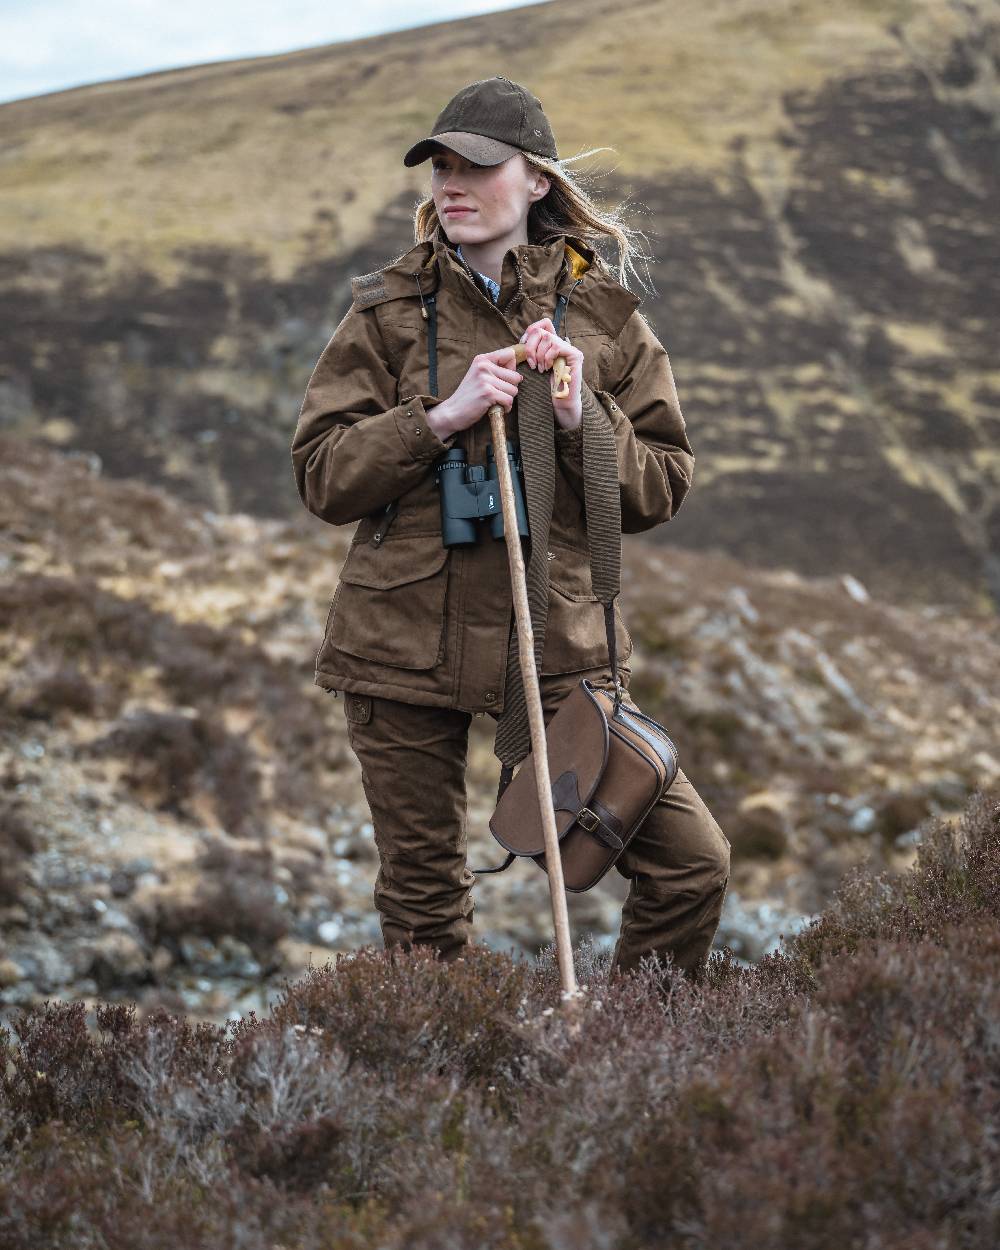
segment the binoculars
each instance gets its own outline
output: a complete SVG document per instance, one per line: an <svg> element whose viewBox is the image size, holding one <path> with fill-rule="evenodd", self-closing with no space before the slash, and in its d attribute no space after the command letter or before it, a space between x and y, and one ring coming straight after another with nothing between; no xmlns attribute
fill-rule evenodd
<svg viewBox="0 0 1000 1250"><path fill-rule="evenodd" d="M504 538L504 522L499 477L492 443L488 443L485 464L468 464L464 448L454 447L436 463L436 484L440 490L442 540L445 547L478 542L477 523L489 518L493 539ZM518 531L522 537L528 537L529 532L524 492L523 471L519 445L507 438L506 451L513 484Z"/></svg>

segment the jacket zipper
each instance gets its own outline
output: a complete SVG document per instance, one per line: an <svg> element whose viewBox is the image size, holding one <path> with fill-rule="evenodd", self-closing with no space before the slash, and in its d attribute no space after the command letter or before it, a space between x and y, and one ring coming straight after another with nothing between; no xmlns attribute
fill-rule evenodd
<svg viewBox="0 0 1000 1250"><path fill-rule="evenodd" d="M500 308L499 304L494 302L479 286L476 282L471 267L464 257L455 252L455 257L462 265L467 279L475 291L477 296L495 313L500 316L511 335L517 337L504 312ZM510 308L520 297L523 293L523 283L520 266L515 255L514 261L518 282L518 288L505 307Z"/></svg>

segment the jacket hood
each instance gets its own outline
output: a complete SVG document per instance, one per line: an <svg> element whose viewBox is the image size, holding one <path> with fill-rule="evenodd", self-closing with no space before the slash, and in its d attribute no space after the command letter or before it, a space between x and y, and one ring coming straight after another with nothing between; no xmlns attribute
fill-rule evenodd
<svg viewBox="0 0 1000 1250"><path fill-rule="evenodd" d="M511 259L519 275L523 294L541 303L537 297L572 291L573 306L615 338L642 300L599 268L595 251L576 236L552 233L540 242L519 244L508 250L503 263ZM351 279L354 308L359 309L398 298L412 297L436 291L441 282L441 266L450 265L464 271L467 267L451 242L438 227L432 238L417 244L383 268Z"/></svg>

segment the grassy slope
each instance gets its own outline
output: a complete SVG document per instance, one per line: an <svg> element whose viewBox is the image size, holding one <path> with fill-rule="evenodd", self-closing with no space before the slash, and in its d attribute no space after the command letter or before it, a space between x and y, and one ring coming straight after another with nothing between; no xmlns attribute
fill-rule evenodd
<svg viewBox="0 0 1000 1250"><path fill-rule="evenodd" d="M595 159L623 175L656 179L682 167L710 171L725 183L730 143L737 135L764 142L760 178L781 181L779 149L770 142L782 123L782 94L819 88L829 76L877 57L888 63L900 58L899 46L886 32L887 22L916 20L908 37L941 41L957 20L932 0L885 0L881 3L776 3L772 0L619 4L614 23L600 0L555 0L549 4L265 58L205 65L115 81L8 104L0 109L5 139L0 155L0 253L25 243L79 246L114 256L120 265L140 262L164 278L180 271L172 250L186 244L248 245L269 255L275 278L284 278L309 259L316 207L332 208L330 250L351 252L369 237L373 220L388 199L423 188L425 170L405 170L400 155L426 129L450 91L483 74L485 65L528 84L546 103L563 156L603 143L617 149ZM337 185L346 177L355 193L347 203Z"/></svg>

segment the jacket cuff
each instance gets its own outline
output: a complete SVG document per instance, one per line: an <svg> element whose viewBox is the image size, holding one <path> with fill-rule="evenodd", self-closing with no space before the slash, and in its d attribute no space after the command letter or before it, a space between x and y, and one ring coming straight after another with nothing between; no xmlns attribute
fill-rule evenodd
<svg viewBox="0 0 1000 1250"><path fill-rule="evenodd" d="M572 430L565 430L557 426L555 433L556 450L563 473L570 485L581 501L585 501L582 452L583 445L582 420L581 425ZM581 381L581 402L583 408L596 407L599 413L607 416L604 407L586 381Z"/></svg>
<svg viewBox="0 0 1000 1250"><path fill-rule="evenodd" d="M426 463L434 461L454 446L457 431L443 441L435 434L427 420L427 411L440 400L432 396L415 395L405 398L395 411L396 424L400 439L412 459L417 462Z"/></svg>
<svg viewBox="0 0 1000 1250"><path fill-rule="evenodd" d="M557 449L561 449L566 456L578 456L582 455L583 438L582 440L582 426L574 429L564 429L558 426L555 431L555 440Z"/></svg>

